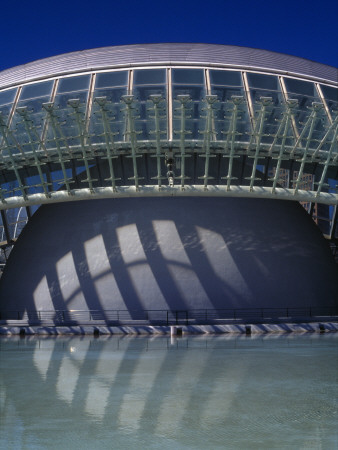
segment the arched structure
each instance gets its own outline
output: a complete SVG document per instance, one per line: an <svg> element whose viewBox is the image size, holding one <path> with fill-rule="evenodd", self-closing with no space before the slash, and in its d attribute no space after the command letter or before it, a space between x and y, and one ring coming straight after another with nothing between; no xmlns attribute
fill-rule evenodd
<svg viewBox="0 0 338 450"><path fill-rule="evenodd" d="M303 237L315 233L314 226L299 205L278 200L300 201L317 221L325 224L324 234L331 236L335 233L336 221L338 165L338 86L336 69L303 59L255 49L205 44L150 44L103 48L53 57L0 72L0 206L7 245L12 239L8 215L11 209L26 207L28 218L34 205L44 205L32 220L14 248L2 280L0 290L2 310L34 308L40 310L47 308L69 308L61 287L60 272L70 287L74 278L66 256L70 250L75 259L78 251L86 257L72 263L77 276L87 266L81 301L74 303L76 309L152 309L160 309L227 308L337 305L337 275L333 260L323 249L320 234L303 242ZM115 276L123 264L126 272L129 244L112 242L129 227L135 252L144 255L143 268L140 272L141 288L130 274L118 285ZM242 262L246 257L241 242L228 244L231 233L251 236L250 248L255 249L247 268L232 265L231 248ZM97 255L98 266L91 267L91 256L82 249L96 236L106 236L104 248ZM111 279L94 288L92 276L100 265L108 265ZM168 264L177 264L181 257L196 269L183 267L177 280L166 272ZM258 256L263 249L269 254L265 285L259 274L265 265ZM297 293L290 302L291 290L283 291L282 286L289 275ZM279 245L278 236L293 243L293 258L288 258L290 247ZM107 214L117 220L109 238L106 218ZM56 274L52 285L44 280L51 271ZM244 286L257 276L252 292ZM14 282L18 269L22 278L21 287ZM232 282L238 287L237 294L230 294ZM218 238L223 242L220 252L215 246ZM59 206L53 204L95 200ZM263 228L267 246L259 237ZM81 221L92 210L89 222ZM114 248L121 255L114 261ZM52 287L54 282L60 286L57 293ZM251 278L244 280L242 270ZM153 269L145 268L152 261ZM177 248L169 245L176 240Z"/></svg>

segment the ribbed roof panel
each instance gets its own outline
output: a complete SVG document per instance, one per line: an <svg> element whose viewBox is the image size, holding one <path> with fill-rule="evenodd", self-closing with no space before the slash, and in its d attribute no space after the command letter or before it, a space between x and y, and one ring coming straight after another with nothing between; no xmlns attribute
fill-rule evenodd
<svg viewBox="0 0 338 450"><path fill-rule="evenodd" d="M20 83L32 81L48 77L98 69L153 64L188 64L198 63L196 64L236 67L248 69L269 70L287 74L301 76L307 78L325 80L329 82L338 82L338 72L336 68L293 56L257 49L236 46L205 44L180 44L169 43L165 44L156 44L132 45L109 47L80 51L56 56L36 61L0 72L0 87L2 88Z"/></svg>

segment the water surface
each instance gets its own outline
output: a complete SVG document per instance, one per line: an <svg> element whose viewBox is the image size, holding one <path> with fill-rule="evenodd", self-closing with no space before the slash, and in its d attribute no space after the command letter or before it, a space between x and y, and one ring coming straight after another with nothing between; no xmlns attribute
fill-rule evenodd
<svg viewBox="0 0 338 450"><path fill-rule="evenodd" d="M338 449L338 333L320 335L314 333L305 335L261 336L190 336L181 338L117 336L83 337L4 337L0 338L1 378L0 393L1 420L0 427L0 448L13 449L137 449Z"/></svg>

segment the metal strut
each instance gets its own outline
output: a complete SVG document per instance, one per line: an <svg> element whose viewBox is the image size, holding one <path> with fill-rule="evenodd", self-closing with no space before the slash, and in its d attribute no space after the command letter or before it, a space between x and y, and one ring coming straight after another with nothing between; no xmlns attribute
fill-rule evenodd
<svg viewBox="0 0 338 450"><path fill-rule="evenodd" d="M204 189L207 190L208 182L209 179L213 179L214 177L209 176L209 161L211 157L215 157L216 155L210 153L210 145L211 141L214 136L213 126L214 112L214 105L217 101L217 95L207 95L206 98L207 105L207 109L206 124L205 131L201 132L204 136L204 140L205 154L199 156L205 158L205 167L204 176L198 178L204 180Z"/></svg>
<svg viewBox="0 0 338 450"><path fill-rule="evenodd" d="M295 113L295 109L298 104L298 100L287 100L286 104L287 108L285 113L282 119L275 137L269 151L270 155L272 152L278 139L278 138L282 138L279 152L277 160L277 164L275 172L275 176L268 180L273 181L272 193L276 193L277 184L279 180L279 176L281 168L282 161L289 158L283 156L284 154L286 140L288 137L288 131L292 122L292 118Z"/></svg>
<svg viewBox="0 0 338 450"><path fill-rule="evenodd" d="M63 157L62 151L60 145L60 140L65 140L65 138L62 134L59 139L58 135L58 131L60 135L60 126L56 115L54 111L54 104L49 102L42 104L43 109L45 109L49 123L50 123L54 135L54 139L56 147L56 151L58 156L58 160L61 166L63 177L62 183L64 183L66 187L68 194L71 195L72 193L70 186L70 183L74 183L74 181L68 178L65 165L66 160Z"/></svg>
<svg viewBox="0 0 338 450"><path fill-rule="evenodd" d="M139 188L139 180L143 178L138 176L137 163L137 158L143 156L137 154L137 143L135 126L134 121L135 119L133 103L134 101L134 95L123 95L121 99L125 104L126 106L127 128L126 133L130 138L131 152L131 156L126 157L132 158L133 164L133 170L134 176L129 178L130 180L134 180L136 189L137 191Z"/></svg>
<svg viewBox="0 0 338 450"><path fill-rule="evenodd" d="M80 110L80 99L68 99L68 105L72 108L78 128L79 134L80 143L82 154L82 158L84 162L86 171L87 179L80 181L87 182L91 193L93 191L93 182L97 181L91 177L89 165L88 161L92 160L92 157L88 158L86 150L85 141L86 134L84 126L86 122L83 114Z"/></svg>
<svg viewBox="0 0 338 450"><path fill-rule="evenodd" d="M9 168L14 171L16 178L18 182L18 188L21 192L22 196L26 201L27 199L26 189L29 187L23 185L18 169L22 167L18 165L17 164L12 154L11 147L13 147L9 144L8 137L9 131L1 113L0 111L0 132L2 135L4 140L7 147L9 161L10 161L11 165Z"/></svg>
<svg viewBox="0 0 338 450"><path fill-rule="evenodd" d="M21 117L23 121L26 132L29 140L30 148L31 148L34 160L34 164L37 168L39 176L41 182L40 185L36 185L36 187L42 186L43 190L46 197L51 197L47 187L51 183L46 183L41 167L44 164L40 162L34 145L34 140L32 134L33 131L37 138L38 136L38 142L42 148L43 145L35 128L33 121L29 118L29 114L26 106L22 107L16 108L16 111Z"/></svg>
<svg viewBox="0 0 338 450"><path fill-rule="evenodd" d="M160 117L161 106L160 104L164 101L161 95L152 94L154 95L150 95L149 100L153 103L154 115L153 117L155 121L155 130L149 133L155 135L156 150L156 155L151 156L156 157L157 167L157 176L151 178L158 180L158 187L161 191L162 181L164 179L167 177L162 176L161 169L161 158L164 158L166 155L162 154L161 143L161 134L165 134L167 131L161 131L160 126L160 119L165 117Z"/></svg>
<svg viewBox="0 0 338 450"><path fill-rule="evenodd" d="M107 159L109 165L110 177L105 179L105 181L111 181L112 187L115 192L116 190L116 181L120 180L120 178L116 178L114 172L113 163L113 159L119 158L117 156L114 141L114 135L119 133L113 133L111 130L108 118L108 114L109 110L107 107L107 101L106 97L95 97L94 102L98 104L102 118L104 131L104 135L106 147L106 157L102 159Z"/></svg>
<svg viewBox="0 0 338 450"><path fill-rule="evenodd" d="M253 156L247 155L254 158L251 177L245 178L250 180L250 192L252 192L255 180L260 180L260 178L256 178L255 175L257 167L259 157L260 147L262 136L265 119L267 111L267 108L273 104L273 101L271 97L261 97L260 100L261 104L261 108L259 112L259 116L257 121L258 127L258 132L253 134L257 139L256 144L255 155Z"/></svg>
<svg viewBox="0 0 338 450"><path fill-rule="evenodd" d="M305 165L307 161L307 157L310 143L317 118L318 112L323 109L323 105L319 103L313 102L312 105L312 110L309 118L299 138L296 143L294 148L292 152L293 153L301 138L301 136L304 136L305 132L304 130L309 127L309 133L306 139L306 144L301 161L301 165L299 170L295 188L294 192L297 193L299 189L299 184L301 183Z"/></svg>
<svg viewBox="0 0 338 450"><path fill-rule="evenodd" d="M324 185L326 175L328 168L330 164L331 157L335 146L338 133L338 126L336 126L334 130L333 136L329 151L324 166L321 177L321 179L318 184L317 192L316 193L316 197L318 197ZM338 115L335 120L335 122L337 121L338 123Z"/></svg>
<svg viewBox="0 0 338 450"><path fill-rule="evenodd" d="M181 169L181 175L177 178L181 179L181 189L184 190L185 183L185 179L190 178L185 175L185 158L191 157L185 153L185 136L192 132L185 129L186 123L186 119L191 117L186 115L187 109L187 104L191 99L189 95L178 95L177 98L181 105L179 109L181 113L180 116L180 123L181 127L179 132L180 134L180 147Z"/></svg>
<svg viewBox="0 0 338 450"><path fill-rule="evenodd" d="M233 105L232 112L230 120L229 128L227 132L221 132L227 135L227 137L224 148L224 157L229 157L228 172L226 177L221 178L227 180L227 191L231 191L231 180L238 178L236 177L232 177L233 162L235 158L239 158L239 155L235 155L235 137L241 134L236 130L237 126L237 122L238 116L240 112L240 106L244 101L244 97L240 96L232 96L231 98ZM229 146L230 142L230 154L228 155L227 153Z"/></svg>

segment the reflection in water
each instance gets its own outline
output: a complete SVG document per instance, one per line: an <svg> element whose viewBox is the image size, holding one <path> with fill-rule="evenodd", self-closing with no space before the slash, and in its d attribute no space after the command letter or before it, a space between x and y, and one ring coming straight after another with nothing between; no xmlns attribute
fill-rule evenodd
<svg viewBox="0 0 338 450"><path fill-rule="evenodd" d="M156 337L109 336L96 338L90 337L25 338L13 337L0 339L1 357L1 399L0 448L190 448L264 449L283 448L335 448L338 437L337 431L338 407L337 402L338 334L294 336L295 335L255 337L211 336L192 336L180 338Z"/></svg>

